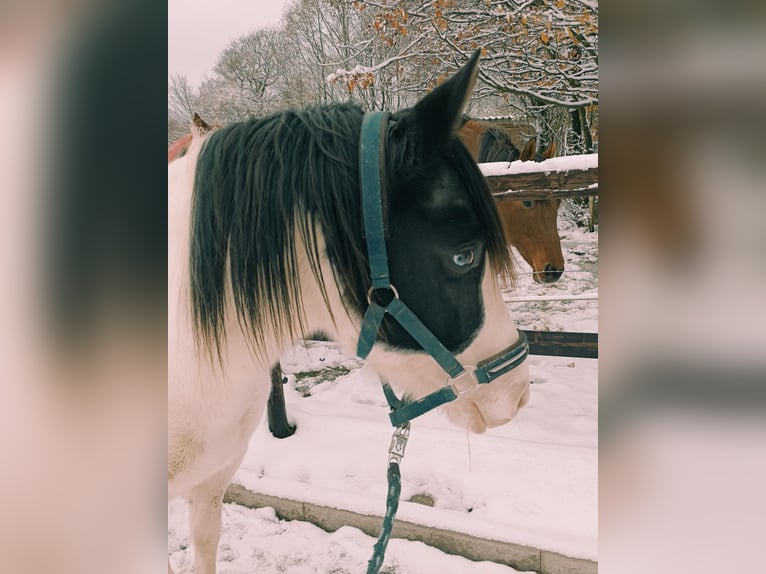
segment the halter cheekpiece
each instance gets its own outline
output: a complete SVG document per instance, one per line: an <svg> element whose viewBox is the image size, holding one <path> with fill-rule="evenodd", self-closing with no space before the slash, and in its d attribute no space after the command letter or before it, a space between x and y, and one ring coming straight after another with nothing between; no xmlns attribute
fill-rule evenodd
<svg viewBox="0 0 766 574"><path fill-rule="evenodd" d="M398 291L390 282L384 227L383 210L386 130L390 113L377 111L365 113L362 124L360 143L360 175L364 230L370 269L371 287L368 293L368 308L363 318L357 348L357 355L364 359L369 355L376 340L383 318L387 313L393 317L441 367L449 377L448 383L440 389L414 402L406 403L398 399L388 384L384 382L384 393L391 408L390 419L394 426L399 426L441 405L455 400L478 384L487 384L521 364L530 353L526 335L520 330L517 342L474 366L463 366L399 297ZM381 298L373 296L379 291L388 291L388 302L383 305L377 301Z"/></svg>

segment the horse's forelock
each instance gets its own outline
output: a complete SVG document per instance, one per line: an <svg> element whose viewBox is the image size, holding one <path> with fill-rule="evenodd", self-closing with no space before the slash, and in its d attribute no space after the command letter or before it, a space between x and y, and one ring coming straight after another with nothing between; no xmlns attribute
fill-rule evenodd
<svg viewBox="0 0 766 574"><path fill-rule="evenodd" d="M361 217L358 196L358 145L362 114L357 106L342 104L279 113L266 118L231 125L214 132L204 146L197 162L193 196L190 257L192 314L198 342L220 355L224 340L225 291L227 282L231 285L237 318L257 349L268 331L290 339L304 334L305 327L302 311L297 238L304 244L314 276L329 308L326 286L320 268L321 255L317 232L321 232L326 252L346 305L361 312L366 286L366 259L361 247Z"/></svg>

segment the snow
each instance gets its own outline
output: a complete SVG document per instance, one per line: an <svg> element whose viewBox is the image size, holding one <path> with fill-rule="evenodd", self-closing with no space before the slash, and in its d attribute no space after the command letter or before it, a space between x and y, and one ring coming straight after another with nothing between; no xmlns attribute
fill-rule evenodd
<svg viewBox="0 0 766 574"><path fill-rule="evenodd" d="M509 308L521 328L545 331L568 331L594 333L598 332L598 301L588 300L575 300L540 302L512 302L512 298L598 294L598 233L590 233L583 229L579 228L563 217L564 204L560 210L558 224L565 264L565 271L560 280L552 284L538 284L532 280L532 271L520 256L516 257L517 278L513 290L505 293L505 298Z"/></svg>
<svg viewBox="0 0 766 574"><path fill-rule="evenodd" d="M296 521L290 522L279 520L272 508L251 509L231 504L224 504L222 534L218 552L218 574L280 573L295 574L354 574L365 572L375 540L355 528L343 527L332 533L328 533L309 523ZM443 574L511 574L519 571L506 566L488 562L473 562L461 557L448 555L422 543L391 538L381 574L423 574L427 572L439 572ZM184 503L176 499L169 507L169 544L171 564L177 573L191 573L193 569L193 555L188 528L184 523Z"/></svg>
<svg viewBox="0 0 766 574"><path fill-rule="evenodd" d="M477 437L453 426L435 411L413 421L411 435L402 464L402 499L397 519L557 552L577 558L598 560L597 531L597 382L598 360L533 356L529 360L532 385L530 402L510 424ZM288 418L297 425L296 435L282 440L271 437L265 419L251 439L248 453L233 481L255 492L381 516L385 507L387 451L392 431L378 378L356 358L344 356L334 343L313 341L295 347L280 359L288 380L285 391ZM259 572L322 572L361 572L371 556L374 539L349 526L329 534L310 524L277 520L272 509L249 510L235 505L224 505L224 528L218 558L220 573ZM597 234L588 233L559 217L567 268L560 282L543 286L532 282L531 271L519 257L516 286L505 297L597 293ZM415 542L391 539L383 571L401 574L515 572L504 565L471 562ZM507 303L520 328L598 332L598 302L593 300ZM178 574L191 572L193 559L183 502L169 505L169 555ZM408 501L417 494L427 494L434 500L434 508Z"/></svg>
<svg viewBox="0 0 766 574"><path fill-rule="evenodd" d="M524 173L535 173L542 172L547 174L552 173L564 172L574 170L581 170L594 169L598 167L598 154L584 154L558 157L548 159L541 162L530 161L498 162L492 162L479 164L479 168L485 177Z"/></svg>

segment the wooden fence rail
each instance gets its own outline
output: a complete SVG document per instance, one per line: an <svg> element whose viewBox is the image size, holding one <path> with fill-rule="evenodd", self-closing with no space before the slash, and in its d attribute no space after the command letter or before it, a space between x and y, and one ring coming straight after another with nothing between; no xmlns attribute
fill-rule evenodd
<svg viewBox="0 0 766 574"><path fill-rule="evenodd" d="M533 162L499 162L480 164L480 168L486 179L489 188L497 201L527 199L543 199L594 196L598 196L598 154L583 155L554 158L537 163Z"/></svg>
<svg viewBox="0 0 766 574"><path fill-rule="evenodd" d="M567 332L534 331L524 330L529 342L530 353L534 355L541 355L586 358L598 358L598 333Z"/></svg>

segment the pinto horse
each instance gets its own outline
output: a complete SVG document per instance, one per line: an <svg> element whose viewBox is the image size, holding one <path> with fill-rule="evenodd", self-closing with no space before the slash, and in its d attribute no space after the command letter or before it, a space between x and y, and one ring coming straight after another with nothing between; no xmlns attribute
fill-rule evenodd
<svg viewBox="0 0 766 574"><path fill-rule="evenodd" d="M270 368L293 342L319 329L329 334L349 352L359 354L382 379L393 425L404 427L415 416L438 406L453 424L476 433L509 422L529 398L528 347L504 303L498 279L511 280L512 264L495 203L477 166L457 137L462 111L476 81L478 51L461 70L410 108L393 114L364 112L353 104L322 105L229 125L192 138L186 154L169 164L168 341L168 496L188 498L196 574L215 573L223 493L243 459L250 437L263 415L270 389Z"/></svg>
<svg viewBox="0 0 766 574"><path fill-rule="evenodd" d="M560 278L564 270L564 260L557 225L557 217L561 199L548 200L505 200L497 204L508 242L517 249L524 259L533 268L533 280L539 283L552 283ZM475 157L479 163L505 161L542 161L555 156L556 148L555 141L541 154L536 153L536 138L530 139L521 151L513 143L510 136L505 130L470 120L461 128L461 140L475 147L476 130L483 127Z"/></svg>

